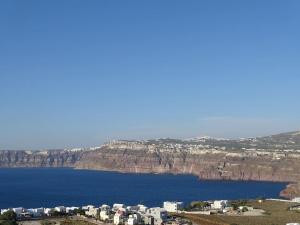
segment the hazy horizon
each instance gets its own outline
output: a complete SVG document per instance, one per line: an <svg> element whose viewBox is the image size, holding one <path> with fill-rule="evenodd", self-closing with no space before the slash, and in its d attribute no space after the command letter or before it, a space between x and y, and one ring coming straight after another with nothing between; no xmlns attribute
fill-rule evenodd
<svg viewBox="0 0 300 225"><path fill-rule="evenodd" d="M52 1L22 0L8 1L0 1L0 126L0 149L40 149L97 146L109 140L118 139L188 138L206 135L225 138L255 137L300 130L299 86L300 82L300 29L300 2L292 0L286 1L191 1L187 2L175 0L157 1L79 1Z"/></svg>

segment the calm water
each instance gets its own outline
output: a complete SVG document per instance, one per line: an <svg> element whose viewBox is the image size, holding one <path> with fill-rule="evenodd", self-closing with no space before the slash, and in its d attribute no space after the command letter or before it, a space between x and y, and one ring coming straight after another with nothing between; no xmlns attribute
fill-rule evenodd
<svg viewBox="0 0 300 225"><path fill-rule="evenodd" d="M0 208L15 207L21 206L26 207L50 207L58 205L75 206L90 204L98 205L104 203L111 204L116 202L125 203L129 205L141 203L151 206L159 205L166 200L177 200L187 203L194 200L227 199L255 198L259 196L268 197L278 197L279 192L287 185L283 183L259 182L215 181L199 181L196 176L182 175L165 175L143 174L124 174L112 172L105 172L81 170L63 169L0 169Z"/></svg>

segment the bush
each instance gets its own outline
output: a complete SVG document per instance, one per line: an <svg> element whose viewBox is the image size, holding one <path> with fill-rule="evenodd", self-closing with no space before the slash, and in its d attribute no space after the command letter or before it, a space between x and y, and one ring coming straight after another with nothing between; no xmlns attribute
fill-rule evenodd
<svg viewBox="0 0 300 225"><path fill-rule="evenodd" d="M17 222L15 221L6 220L2 220L2 222L0 219L0 225L17 225Z"/></svg>
<svg viewBox="0 0 300 225"><path fill-rule="evenodd" d="M1 215L0 216L0 225L17 225L16 220L16 216L15 212L14 212L10 210L11 211L8 211L4 213Z"/></svg>
<svg viewBox="0 0 300 225"><path fill-rule="evenodd" d="M10 210L6 212L1 215L0 216L0 220L5 221L15 221L16 219L16 213Z"/></svg>

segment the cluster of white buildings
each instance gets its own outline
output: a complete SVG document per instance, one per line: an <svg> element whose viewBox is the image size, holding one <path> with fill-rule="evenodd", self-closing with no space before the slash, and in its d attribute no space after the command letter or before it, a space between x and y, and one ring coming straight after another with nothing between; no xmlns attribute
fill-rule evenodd
<svg viewBox="0 0 300 225"><path fill-rule="evenodd" d="M235 140L218 139L214 139L203 137L203 138L187 140L173 140L163 139L143 141L114 141L104 144L101 148L124 150L145 150L149 152L172 153L183 153L181 152L197 155L201 155L209 153L212 154L225 154L226 156L239 157L250 157L255 158L259 156L267 156L275 160L278 160L282 158L300 158L300 149L287 149L280 146L275 145L271 148L264 149L266 148L258 147L262 144L257 144L257 140L254 138ZM229 144L246 146L248 147L228 148ZM225 141L229 142L226 144L223 143ZM223 140L223 142L218 141Z"/></svg>
<svg viewBox="0 0 300 225"><path fill-rule="evenodd" d="M20 207L16 208L5 209L1 209L1 214L2 214L10 210L16 213L18 219L28 219L38 217L42 217L64 215L75 215L93 218L103 221L109 222L115 225L136 225L140 224L151 225L158 225L165 224L171 221L169 215L168 217L168 212L177 212L182 209L182 202L164 202L163 207L157 207L149 208L145 205L127 206L123 204L113 204L112 207L104 204L99 207L94 206L90 205L79 207L71 207L59 206L52 208L40 208L28 209Z"/></svg>

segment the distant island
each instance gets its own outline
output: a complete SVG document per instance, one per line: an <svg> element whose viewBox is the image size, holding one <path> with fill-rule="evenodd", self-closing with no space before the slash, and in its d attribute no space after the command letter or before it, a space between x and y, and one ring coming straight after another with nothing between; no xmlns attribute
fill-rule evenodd
<svg viewBox="0 0 300 225"><path fill-rule="evenodd" d="M244 180L289 182L290 184L281 192L281 196L287 198L293 198L300 195L300 131L296 131L263 137L253 138L244 138L236 140L222 139L218 139L207 137L203 137L183 140L179 139L160 139L140 141L132 140L127 140L113 141L98 147L83 149L38 150L34 151L24 150L0 150L0 168L25 167L68 167L78 169L83 169L124 172L137 173L162 173L185 174L192 174L197 176L201 179L225 180Z"/></svg>

